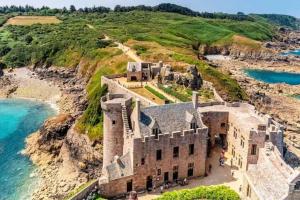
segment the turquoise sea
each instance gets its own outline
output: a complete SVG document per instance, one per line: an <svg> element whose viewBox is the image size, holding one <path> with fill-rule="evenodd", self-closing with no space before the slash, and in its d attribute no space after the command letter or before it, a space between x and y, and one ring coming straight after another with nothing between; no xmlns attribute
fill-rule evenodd
<svg viewBox="0 0 300 200"><path fill-rule="evenodd" d="M39 178L33 175L35 168L27 157L23 156L20 152L24 149L25 144L24 141L27 136L38 129L47 118L55 114L55 111L48 105L40 102L25 100L0 100L0 173L0 200L25 200L30 199L30 195L35 188Z"/></svg>
<svg viewBox="0 0 300 200"><path fill-rule="evenodd" d="M298 50L294 50L287 52L281 54L283 55L295 55L300 56L300 49L296 49Z"/></svg>
<svg viewBox="0 0 300 200"><path fill-rule="evenodd" d="M300 74L298 73L281 72L277 72L269 70L262 70L250 69L246 69L245 72L248 76L260 81L273 84L274 83L285 83L291 85L299 85L300 83Z"/></svg>

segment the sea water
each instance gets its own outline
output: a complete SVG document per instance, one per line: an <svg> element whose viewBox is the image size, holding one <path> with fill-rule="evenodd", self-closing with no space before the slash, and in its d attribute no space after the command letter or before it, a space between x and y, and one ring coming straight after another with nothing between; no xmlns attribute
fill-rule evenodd
<svg viewBox="0 0 300 200"><path fill-rule="evenodd" d="M282 55L295 55L300 56L300 49L295 49L297 50L294 50L282 53Z"/></svg>
<svg viewBox="0 0 300 200"><path fill-rule="evenodd" d="M250 69L246 69L245 72L248 76L260 81L267 83L273 84L276 83L285 83L291 85L299 85L300 83L300 73L279 72L268 70L262 70Z"/></svg>
<svg viewBox="0 0 300 200"><path fill-rule="evenodd" d="M38 129L47 118L55 114L55 111L48 105L40 102L34 101L14 99L6 100L0 100L0 200L25 200L30 199L32 192L36 189L39 179L36 175L34 175L35 168L29 159L20 153L25 148L25 139L29 134L38 130Z"/></svg>

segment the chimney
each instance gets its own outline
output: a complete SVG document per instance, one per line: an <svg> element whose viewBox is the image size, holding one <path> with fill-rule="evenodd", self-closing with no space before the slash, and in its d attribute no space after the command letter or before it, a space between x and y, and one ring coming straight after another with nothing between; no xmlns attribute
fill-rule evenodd
<svg viewBox="0 0 300 200"><path fill-rule="evenodd" d="M140 108L141 106L140 99L136 98L136 115L138 120L140 120Z"/></svg>
<svg viewBox="0 0 300 200"><path fill-rule="evenodd" d="M198 105L198 101L199 93L195 91L193 91L192 100L194 108L197 109Z"/></svg>

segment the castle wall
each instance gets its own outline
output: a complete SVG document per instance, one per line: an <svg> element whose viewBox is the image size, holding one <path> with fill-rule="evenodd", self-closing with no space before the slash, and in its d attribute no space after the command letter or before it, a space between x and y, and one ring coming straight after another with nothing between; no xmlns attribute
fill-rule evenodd
<svg viewBox="0 0 300 200"><path fill-rule="evenodd" d="M126 95L131 97L135 99L137 98L140 99L141 105L145 107L149 106L153 106L157 105L155 103L136 93L122 86L112 79L111 80L109 75L109 77L102 76L101 79L101 83L102 85L106 84L108 85L108 89L109 93L120 94L126 94Z"/></svg>
<svg viewBox="0 0 300 200"><path fill-rule="evenodd" d="M228 152L231 156L231 161L232 165L236 166L246 171L248 164L256 164L258 159L259 152L259 148L263 148L264 146L265 139L266 135L265 131L261 131L253 130L251 131L242 126L239 122L239 118L235 115L230 113L229 115L228 140ZM256 145L255 155L252 155L252 145Z"/></svg>
<svg viewBox="0 0 300 200"><path fill-rule="evenodd" d="M227 135L228 125L228 112L205 112L201 114L203 115L202 120L204 124L208 127L208 133L210 138L211 146L212 147L216 146L215 141L216 136L220 136L221 134L226 136ZM200 110L201 112L201 107Z"/></svg>
<svg viewBox="0 0 300 200"><path fill-rule="evenodd" d="M197 129L198 133L194 133L194 131L185 131L185 133L179 132L171 134L167 134L159 135L159 139L155 139L155 136L147 137L143 139L134 139L134 160L133 162L134 170L138 179L135 186L138 190L146 187L146 180L148 176L152 177L155 185L163 185L165 172L168 172L168 177L169 181L174 182L173 177L174 167L178 167L178 179L185 179L188 175L188 168L189 163L194 165L192 177L204 176L205 172L207 141L207 128L202 129ZM174 147L179 147L179 154L177 158L173 158L173 151ZM156 150L162 150L162 159L158 161L156 157ZM194 143L194 154L189 156L189 145ZM142 164L142 159L144 159L144 164Z"/></svg>

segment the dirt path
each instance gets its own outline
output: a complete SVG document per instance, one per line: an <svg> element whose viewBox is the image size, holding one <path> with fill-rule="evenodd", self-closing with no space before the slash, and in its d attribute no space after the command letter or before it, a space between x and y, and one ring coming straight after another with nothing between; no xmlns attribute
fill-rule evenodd
<svg viewBox="0 0 300 200"><path fill-rule="evenodd" d="M143 61L136 53L136 52L129 47L122 44L118 42L113 42L118 46L116 47L123 51L124 55L125 54L132 59L137 62L143 62ZM103 40L110 40L109 36L105 35L105 39Z"/></svg>

